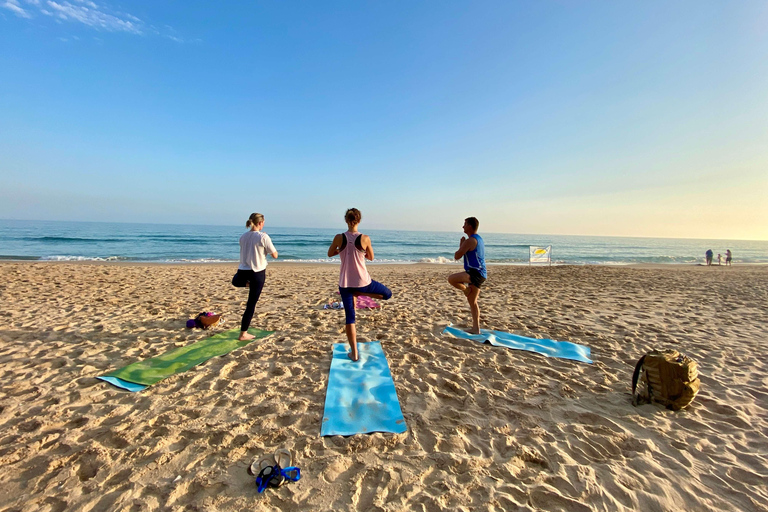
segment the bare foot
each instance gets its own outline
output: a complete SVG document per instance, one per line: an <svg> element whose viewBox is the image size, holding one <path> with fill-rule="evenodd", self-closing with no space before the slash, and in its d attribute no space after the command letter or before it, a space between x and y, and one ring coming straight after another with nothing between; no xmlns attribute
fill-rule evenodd
<svg viewBox="0 0 768 512"><path fill-rule="evenodd" d="M352 352L348 352L348 356L353 362L357 362L359 359L359 355L353 356Z"/></svg>
<svg viewBox="0 0 768 512"><path fill-rule="evenodd" d="M254 339L256 337L246 332L241 332L240 336L239 336L238 340L242 341Z"/></svg>
<svg viewBox="0 0 768 512"><path fill-rule="evenodd" d="M479 334L481 333L479 329L468 329L467 332L471 334Z"/></svg>

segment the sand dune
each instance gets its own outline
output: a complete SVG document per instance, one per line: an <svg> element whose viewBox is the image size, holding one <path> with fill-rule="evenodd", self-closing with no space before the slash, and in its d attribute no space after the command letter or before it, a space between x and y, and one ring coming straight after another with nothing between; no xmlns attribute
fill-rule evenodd
<svg viewBox="0 0 768 512"><path fill-rule="evenodd" d="M408 427L407 433L319 438L332 343L344 341L343 312L319 308L336 293L337 266L272 264L252 326L277 331L274 335L167 379L138 394L121 391L94 378L102 373L207 337L211 332L184 329L185 321L204 309L224 313L225 328L237 328L246 295L229 284L235 266L183 266L6 262L0 265L0 427L0 511L126 510L384 510L388 511L479 510L644 510L768 510L768 267L492 267L481 301L483 327L585 344L592 348L592 366L440 336L445 324L469 325L469 312L464 298L444 281L454 266L406 265L371 266L372 277L390 286L395 296L379 310L358 312L358 332L361 340L382 340ZM703 389L689 409L674 413L655 405L631 407L629 389L634 362L651 347L679 349L699 361ZM246 469L254 459L281 446L292 449L303 479L260 495Z"/></svg>

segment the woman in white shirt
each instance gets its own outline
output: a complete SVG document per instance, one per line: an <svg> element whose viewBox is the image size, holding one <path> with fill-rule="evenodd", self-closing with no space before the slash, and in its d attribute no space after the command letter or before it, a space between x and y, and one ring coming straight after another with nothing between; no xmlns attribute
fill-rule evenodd
<svg viewBox="0 0 768 512"><path fill-rule="evenodd" d="M242 317L239 340L253 339L255 337L247 332L265 282L266 267L267 265L266 254L270 254L274 260L279 256L268 234L262 232L264 224L264 216L259 213L252 213L246 223L246 227L251 229L240 237L240 262L237 272L232 280L232 284L237 287L250 287L249 294L245 311Z"/></svg>

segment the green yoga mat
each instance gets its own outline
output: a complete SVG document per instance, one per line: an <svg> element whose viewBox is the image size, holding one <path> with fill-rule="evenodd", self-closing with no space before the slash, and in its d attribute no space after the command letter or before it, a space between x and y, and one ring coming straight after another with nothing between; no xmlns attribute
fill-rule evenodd
<svg viewBox="0 0 768 512"><path fill-rule="evenodd" d="M127 387L120 385L119 381L141 385L131 391L138 390L155 383L172 375L184 372L197 365L213 357L223 355L235 349L246 345L256 340L271 335L275 331L267 331L256 329L249 329L249 333L256 337L252 340L238 341L239 329L234 329L217 334L205 339L184 347L177 348L157 357L133 363L127 366L104 375L98 378L127 389Z"/></svg>

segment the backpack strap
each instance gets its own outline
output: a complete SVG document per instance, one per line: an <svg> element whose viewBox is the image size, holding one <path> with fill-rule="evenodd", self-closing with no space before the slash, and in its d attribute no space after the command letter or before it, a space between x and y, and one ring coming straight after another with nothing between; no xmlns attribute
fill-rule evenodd
<svg viewBox="0 0 768 512"><path fill-rule="evenodd" d="M632 394L634 398L636 390L637 384L641 369L645 360L646 356L647 355L643 355L638 361L634 370L632 380Z"/></svg>

